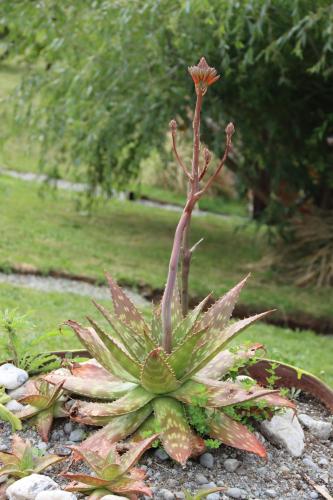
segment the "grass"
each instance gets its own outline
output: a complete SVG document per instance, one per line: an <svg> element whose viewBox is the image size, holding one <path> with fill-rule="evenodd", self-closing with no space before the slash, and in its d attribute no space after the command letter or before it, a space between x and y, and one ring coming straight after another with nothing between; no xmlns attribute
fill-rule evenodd
<svg viewBox="0 0 333 500"><path fill-rule="evenodd" d="M162 288L165 282L171 245L178 214L159 209L153 209L128 202L113 201L96 207L91 214L77 210L70 193L60 191L56 193L44 191L42 196L37 185L0 176L0 225L2 232L0 243L0 268L5 269L19 263L31 264L46 273L52 268L89 276L103 281L105 270L109 271L115 278L129 285L147 284L154 288ZM204 241L196 252L193 262L190 286L192 295L203 295L212 291L218 296L237 282L254 267L266 252L266 239L250 226L239 227L239 223L212 216L194 218L192 229L192 242L198 241L203 236ZM269 273L257 270L242 295L242 302L259 306L276 307L282 312L305 311L316 316L332 314L333 294L328 290L297 289L291 286L279 285L274 277Z"/></svg>
<svg viewBox="0 0 333 500"><path fill-rule="evenodd" d="M267 346L268 350L267 356L298 366L319 376L329 384L333 386L333 368L331 355L333 348L333 337L318 336L309 331L295 332L286 329L258 323L240 335L234 343L251 342L261 342ZM1 309L11 309L19 307L20 314L27 314L29 318L35 325L35 331L40 334L57 329L65 320L70 318L85 322L85 317L88 313L99 320L100 316L88 298L68 293L47 293L8 285L0 284ZM48 339L46 343L39 346L40 350L52 350L73 349L82 347L70 329L64 326L58 337ZM100 301L105 306L109 306L109 301ZM22 335L28 332L22 331ZM145 315L149 315L148 310Z"/></svg>

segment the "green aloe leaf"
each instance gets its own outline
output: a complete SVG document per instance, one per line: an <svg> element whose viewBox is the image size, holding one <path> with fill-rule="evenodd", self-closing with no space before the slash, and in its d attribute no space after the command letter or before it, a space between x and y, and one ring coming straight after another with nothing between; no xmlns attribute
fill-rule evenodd
<svg viewBox="0 0 333 500"><path fill-rule="evenodd" d="M161 309L162 308L158 305L154 306L153 304L152 316L151 325L151 335L154 340L157 344L158 345L160 345L161 341L162 330Z"/></svg>
<svg viewBox="0 0 333 500"><path fill-rule="evenodd" d="M172 337L173 346L175 347L181 342L185 339L185 337L191 333L194 325L208 301L211 297L211 294L210 294L204 299L191 311L188 314L176 327L173 332Z"/></svg>
<svg viewBox="0 0 333 500"><path fill-rule="evenodd" d="M182 464L184 464L192 452L192 435L191 430L187 422L182 404L174 399L169 397L162 397L160 398L156 398L153 402L154 413L159 427L161 429L160 436L163 446L167 453L175 460Z"/></svg>
<svg viewBox="0 0 333 500"><path fill-rule="evenodd" d="M209 435L214 438L218 439L228 446L254 453L265 459L267 454L265 449L258 439L247 429L247 427L232 419L221 411L215 411L212 414L209 423Z"/></svg>
<svg viewBox="0 0 333 500"><path fill-rule="evenodd" d="M0 404L0 421L2 420L10 423L13 433L17 430L21 430L22 429L22 425L20 419L4 406L5 405Z"/></svg>
<svg viewBox="0 0 333 500"><path fill-rule="evenodd" d="M177 279L176 281L171 300L171 318L172 330L174 330L177 325L183 320L182 309L180 298L179 289Z"/></svg>
<svg viewBox="0 0 333 500"><path fill-rule="evenodd" d="M149 392L156 394L161 394L173 391L180 385L173 371L165 358L162 348L157 348L150 352L143 366L141 374L141 385Z"/></svg>
<svg viewBox="0 0 333 500"><path fill-rule="evenodd" d="M75 473L64 473L63 476L70 480L78 481L84 485L91 487L99 488L104 487L108 487L111 481L85 474Z"/></svg>
<svg viewBox="0 0 333 500"><path fill-rule="evenodd" d="M181 378L188 369L191 362L192 353L195 347L205 335L205 330L199 332L195 332L187 337L180 343L178 345L167 358L168 363L174 371L177 379Z"/></svg>

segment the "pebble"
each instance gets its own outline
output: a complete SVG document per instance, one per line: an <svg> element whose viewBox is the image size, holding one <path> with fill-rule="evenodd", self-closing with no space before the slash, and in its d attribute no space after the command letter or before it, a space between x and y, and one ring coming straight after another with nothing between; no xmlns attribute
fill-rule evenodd
<svg viewBox="0 0 333 500"><path fill-rule="evenodd" d="M314 492L310 492L310 498L313 499L317 499L319 496L317 492L313 491Z"/></svg>
<svg viewBox="0 0 333 500"><path fill-rule="evenodd" d="M211 469L213 468L214 464L214 458L212 454L210 453L205 453L200 456L200 464L204 467Z"/></svg>
<svg viewBox="0 0 333 500"><path fill-rule="evenodd" d="M36 449L37 447L40 451L45 452L47 450L48 446L48 444L42 441L40 441L40 442L36 444Z"/></svg>
<svg viewBox="0 0 333 500"><path fill-rule="evenodd" d="M318 464L319 462L319 465L326 466L330 465L329 464L329 461L324 457L323 457L319 460Z"/></svg>
<svg viewBox="0 0 333 500"><path fill-rule="evenodd" d="M167 489L161 489L159 492L159 498L166 500L173 500L175 497L174 493L173 493Z"/></svg>
<svg viewBox="0 0 333 500"><path fill-rule="evenodd" d="M58 491L47 491L41 492L36 496L35 500L77 500L77 496L75 494L68 492L60 490Z"/></svg>
<svg viewBox="0 0 333 500"><path fill-rule="evenodd" d="M196 477L196 482L201 485L206 484L210 481L202 474L200 472Z"/></svg>
<svg viewBox="0 0 333 500"><path fill-rule="evenodd" d="M277 493L276 490L272 489L267 489L265 492L266 495L270 498L275 498L277 497Z"/></svg>
<svg viewBox="0 0 333 500"><path fill-rule="evenodd" d="M220 498L220 494L217 492L213 492L215 493L211 493L206 496L206 499L209 500L219 500Z"/></svg>
<svg viewBox="0 0 333 500"><path fill-rule="evenodd" d="M246 498L247 495L245 491L239 488L235 487L231 488L228 488L226 492L226 495L231 498L237 499L241 499Z"/></svg>
<svg viewBox="0 0 333 500"><path fill-rule="evenodd" d="M162 461L169 459L169 456L163 448L159 448L155 450L154 455L157 458Z"/></svg>
<svg viewBox="0 0 333 500"><path fill-rule="evenodd" d="M68 447L59 445L54 447L54 453L60 456L67 456L71 455L71 451Z"/></svg>
<svg viewBox="0 0 333 500"><path fill-rule="evenodd" d="M235 459L228 459L223 462L223 465L226 470L226 471L231 473L236 471L241 464L241 463L239 460Z"/></svg>
<svg viewBox="0 0 333 500"><path fill-rule="evenodd" d="M79 428L72 431L71 432L69 436L69 440L73 442L79 442L83 440L85 436L85 433L83 429L82 429Z"/></svg>
<svg viewBox="0 0 333 500"><path fill-rule="evenodd" d="M35 500L38 493L46 490L49 494L52 490L59 490L59 487L57 483L47 476L42 475L38 474L31 474L31 475L18 480L8 487L6 493L9 500Z"/></svg>
<svg viewBox="0 0 333 500"><path fill-rule="evenodd" d="M13 399L10 401L5 405L7 409L11 411L12 412L16 412L21 411L24 407L24 405L23 405L14 399Z"/></svg>
<svg viewBox="0 0 333 500"><path fill-rule="evenodd" d="M303 457L303 462L306 467L314 470L318 468L318 467L313 461L311 458L305 457L304 459Z"/></svg>
<svg viewBox="0 0 333 500"><path fill-rule="evenodd" d="M316 420L306 414L298 414L299 421L303 424L302 425L309 429L310 432L316 437L321 440L328 440L332 432L333 428L332 422L327 422L320 420Z"/></svg>
<svg viewBox="0 0 333 500"><path fill-rule="evenodd" d="M17 367L11 363L6 363L0 366L0 386L3 386L5 389L10 390L16 389L26 382L28 380L29 376L27 372Z"/></svg>
<svg viewBox="0 0 333 500"><path fill-rule="evenodd" d="M282 415L274 415L272 419L263 421L260 425L261 431L272 443L285 448L291 456L300 457L304 450L304 432L297 418L291 409L287 409Z"/></svg>
<svg viewBox="0 0 333 500"><path fill-rule="evenodd" d="M73 425L72 422L67 422L64 426L64 431L66 434L70 434L71 433L73 429Z"/></svg>

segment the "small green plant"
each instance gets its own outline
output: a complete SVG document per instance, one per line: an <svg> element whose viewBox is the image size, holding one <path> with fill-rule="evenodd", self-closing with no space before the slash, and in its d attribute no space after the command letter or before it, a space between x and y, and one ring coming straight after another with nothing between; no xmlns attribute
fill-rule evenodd
<svg viewBox="0 0 333 500"><path fill-rule="evenodd" d="M2 468L0 468L0 476L5 475L17 479L27 476L33 473L40 473L48 467L63 460L65 458L50 454L43 456L40 455L40 450L32 447L29 440L24 440L16 434L12 438L12 453L0 452L0 461L4 464Z"/></svg>
<svg viewBox="0 0 333 500"><path fill-rule="evenodd" d="M74 481L66 487L66 491L79 492L89 495L89 499L97 500L111 493L128 496L130 498L137 498L137 495L146 495L151 496L151 490L144 483L145 472L137 468L132 468L146 450L151 447L152 443L157 439L158 435L155 434L144 440L134 444L130 448L126 453L120 456L116 448L116 444L103 442L104 451L99 453L95 452L82 450L80 447L72 447L75 451L86 463L93 470L93 475L69 473L62 474L68 479Z"/></svg>
<svg viewBox="0 0 333 500"><path fill-rule="evenodd" d="M22 429L22 425L20 419L9 410L4 405L9 402L11 398L7 395L4 388L0 386L0 420L6 421L10 423L13 433L17 430L21 430Z"/></svg>
<svg viewBox="0 0 333 500"><path fill-rule="evenodd" d="M4 335L0 340L1 354L5 357L10 358L16 366L26 371L31 375L35 375L40 373L47 372L60 366L60 360L56 355L38 352L38 346L42 342L58 335L58 332L51 332L31 338L31 331L34 327L28 320L27 315L19 315L16 310L10 310L6 309L0 315L0 327ZM29 335L26 334L29 330Z"/></svg>
<svg viewBox="0 0 333 500"><path fill-rule="evenodd" d="M266 377L266 382L268 387L274 388L276 383L280 378L280 377L276 375L276 371L279 365L280 364L276 363L273 362L270 364L270 368L268 368L267 367L266 372L270 375Z"/></svg>
<svg viewBox="0 0 333 500"><path fill-rule="evenodd" d="M61 382L54 387L44 380L39 379L35 381L34 386L36 392L24 396L20 398L20 402L27 405L24 409L19 412L18 415L22 420L31 419L31 422L35 424L39 434L45 442L47 442L54 418L68 416L68 412L65 410L63 402L61 399L63 395L62 387L63 383Z"/></svg>

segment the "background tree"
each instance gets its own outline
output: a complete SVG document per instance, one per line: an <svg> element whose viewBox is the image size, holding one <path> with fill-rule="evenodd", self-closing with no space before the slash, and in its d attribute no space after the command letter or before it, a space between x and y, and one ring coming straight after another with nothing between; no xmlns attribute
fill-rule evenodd
<svg viewBox="0 0 333 500"><path fill-rule="evenodd" d="M332 148L328 139L333 133L333 57L333 6L329 0L243 0L236 2L225 0L138 0L131 2L110 0L49 2L32 2L24 0L3 3L1 19L9 56L18 56L29 65L17 97L17 119L40 141L42 154L51 150L55 165L67 162L82 178L83 172L92 187L100 183L108 193L115 186L125 183L138 172L140 161L148 156L153 146L161 147L169 119L175 115L180 124L185 123L190 109L181 96L192 93L191 84L184 79L184 63L195 63L203 53L211 65L222 69L223 84L213 89L206 103L208 118L204 125L203 138L217 154L221 154L223 144L213 141L217 131L228 118L234 121L238 131L234 156L228 164L254 193L256 214L265 214L267 220L277 222L285 219L295 207L312 205L332 210L333 192Z"/></svg>

